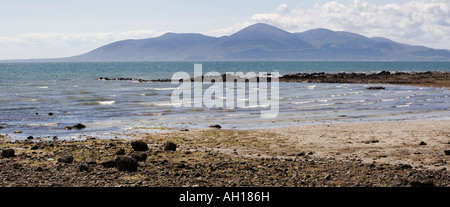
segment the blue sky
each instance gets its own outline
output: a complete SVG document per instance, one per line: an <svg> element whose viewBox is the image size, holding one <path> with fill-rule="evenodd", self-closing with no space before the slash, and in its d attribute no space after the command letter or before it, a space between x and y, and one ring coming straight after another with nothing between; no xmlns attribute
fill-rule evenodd
<svg viewBox="0 0 450 207"><path fill-rule="evenodd" d="M217 36L228 35L253 23L264 22L292 32L297 32L320 27L354 32L369 36L384 36L400 42L450 49L449 29L450 4L448 0L403 0L397 1L377 0L322 0L318 1L306 0L234 0L222 1L200 0L177 0L155 1L133 0L122 1L114 0L68 0L64 1L48 0L35 1L31 0L0 0L0 59L42 58L71 56L87 52L101 45L122 39L155 37L169 31L174 32L194 32Z"/></svg>

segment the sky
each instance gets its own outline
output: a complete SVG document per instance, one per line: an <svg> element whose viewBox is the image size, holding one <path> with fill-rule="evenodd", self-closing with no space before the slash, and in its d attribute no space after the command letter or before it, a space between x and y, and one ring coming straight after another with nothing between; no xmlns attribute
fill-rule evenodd
<svg viewBox="0 0 450 207"><path fill-rule="evenodd" d="M325 28L333 30L354 32L370 37L379 36L403 43L426 46L441 49L450 49L450 0L400 0L396 1L380 0L261 0L230 0L224 1L202 0L167 0L163 1L141 0L39 0L0 0L0 60L67 57L82 54L109 43L125 39L140 39L160 36L166 32L187 33L200 33L212 36L229 35L255 23L267 23L290 32L300 32L317 28Z"/></svg>

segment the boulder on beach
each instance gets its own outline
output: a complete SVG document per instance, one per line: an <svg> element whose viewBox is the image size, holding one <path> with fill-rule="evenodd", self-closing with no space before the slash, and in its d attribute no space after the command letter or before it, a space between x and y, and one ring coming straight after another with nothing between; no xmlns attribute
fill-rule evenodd
<svg viewBox="0 0 450 207"><path fill-rule="evenodd" d="M450 150L446 150L444 151L445 155L450 155Z"/></svg>
<svg viewBox="0 0 450 207"><path fill-rule="evenodd" d="M78 124L71 126L66 126L65 129L69 130L76 129L80 130L84 128L85 128L87 127L83 124L79 123Z"/></svg>
<svg viewBox="0 0 450 207"><path fill-rule="evenodd" d="M223 128L218 124L216 124L208 126L211 128L215 128L219 129Z"/></svg>
<svg viewBox="0 0 450 207"><path fill-rule="evenodd" d="M76 129L81 129L86 128L86 126L80 123L77 124L72 127Z"/></svg>
<svg viewBox="0 0 450 207"><path fill-rule="evenodd" d="M136 151L145 151L149 150L147 143L141 140L134 140L136 141L132 141L131 144L132 148Z"/></svg>
<svg viewBox="0 0 450 207"><path fill-rule="evenodd" d="M137 161L139 162L142 161L146 161L146 160L148 156L147 154L142 152L140 153L134 152L136 153L132 153L131 156L133 158Z"/></svg>
<svg viewBox="0 0 450 207"><path fill-rule="evenodd" d="M58 162L67 163L72 163L74 159L75 158L71 155L67 155L69 156L65 156L58 159Z"/></svg>
<svg viewBox="0 0 450 207"><path fill-rule="evenodd" d="M15 157L15 153L14 149L6 149L2 150L2 154L1 152L2 157L6 158Z"/></svg>
<svg viewBox="0 0 450 207"><path fill-rule="evenodd" d="M138 163L134 158L126 157L117 157L116 160L115 159L118 170L121 171L136 172L138 167Z"/></svg>
<svg viewBox="0 0 450 207"><path fill-rule="evenodd" d="M167 141L164 146L164 150L167 151L176 151L177 145L175 143L168 141Z"/></svg>

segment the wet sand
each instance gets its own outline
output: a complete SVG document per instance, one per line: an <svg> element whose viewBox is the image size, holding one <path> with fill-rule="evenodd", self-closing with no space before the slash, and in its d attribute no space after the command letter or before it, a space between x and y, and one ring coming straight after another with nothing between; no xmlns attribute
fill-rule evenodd
<svg viewBox="0 0 450 207"><path fill-rule="evenodd" d="M406 121L402 122L382 122L300 126L273 129L240 131L214 128L184 131L171 131L164 133L144 133L132 135L126 139L101 139L93 137L85 140L63 140L50 141L35 139L23 141L12 141L3 136L0 146L2 150L13 149L16 156L7 158L0 158L0 186L129 186L232 186L302 187L307 186L439 186L450 187L450 156L444 152L450 149L450 121ZM145 161L139 161L137 171L122 171L115 167L107 168L100 163L120 157L131 157L137 154L147 154ZM148 144L149 150L144 152L136 152L131 145L132 140L142 140ZM176 151L165 151L163 146L168 140L178 145ZM72 155L74 160L66 163L58 159ZM115 154L122 149L123 155Z"/></svg>

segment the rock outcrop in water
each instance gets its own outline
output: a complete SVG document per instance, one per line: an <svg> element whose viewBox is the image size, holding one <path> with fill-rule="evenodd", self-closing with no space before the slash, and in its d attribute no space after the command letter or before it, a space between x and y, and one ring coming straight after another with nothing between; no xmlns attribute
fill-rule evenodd
<svg viewBox="0 0 450 207"><path fill-rule="evenodd" d="M307 73L289 74L279 77L279 82L292 82L315 83L344 83L367 84L403 84L427 86L446 87L450 87L450 72L398 72L392 73L388 71L383 71L378 73L341 73L333 74L321 72L322 73ZM171 82L171 79L165 79L149 80L126 78L105 78L101 77L96 80L117 81L127 81L150 82ZM384 87L372 87L368 90L382 90ZM226 75L222 75L222 80L226 82ZM270 76L267 81L271 81ZM258 77L256 81L260 81ZM190 80L194 82L194 79Z"/></svg>

